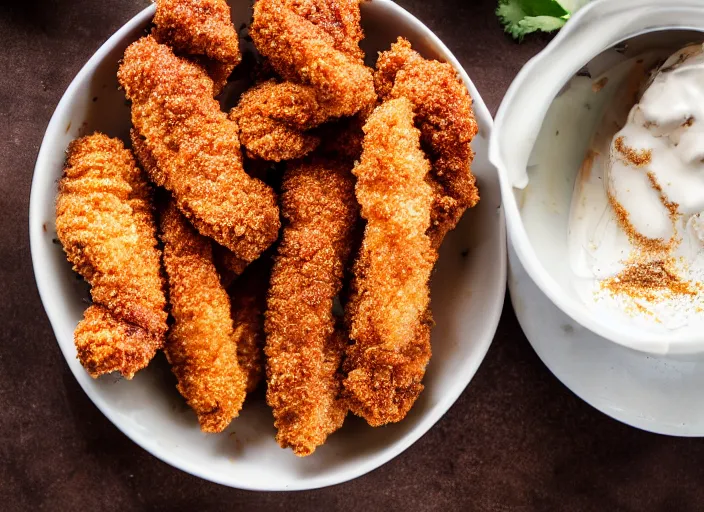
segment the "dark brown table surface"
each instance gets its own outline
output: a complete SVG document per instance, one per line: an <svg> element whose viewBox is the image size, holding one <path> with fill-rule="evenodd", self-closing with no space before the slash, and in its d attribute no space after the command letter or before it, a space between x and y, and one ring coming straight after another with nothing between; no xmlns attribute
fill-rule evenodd
<svg viewBox="0 0 704 512"><path fill-rule="evenodd" d="M542 365L522 333L508 302L489 355L464 394L431 431L400 456L375 471L349 483L317 491L294 493L257 493L234 490L206 482L168 466L132 443L97 410L73 379L58 348L35 287L28 242L28 204L33 167L46 125L57 103L73 76L106 38L147 4L146 0L17 0L0 2L0 237L0 282L3 286L0 314L0 510L220 510L539 510L633 510L701 510L704 505L704 444L696 439L678 439L650 434L619 424L579 400ZM503 35L493 12L497 0L398 0L442 38L464 66L494 113L509 83L525 61L545 45L547 37L530 38L519 46Z"/></svg>

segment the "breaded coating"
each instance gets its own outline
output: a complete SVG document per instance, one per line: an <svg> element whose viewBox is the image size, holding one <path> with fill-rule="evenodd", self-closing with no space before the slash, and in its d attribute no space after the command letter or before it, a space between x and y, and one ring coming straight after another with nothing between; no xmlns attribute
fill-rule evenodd
<svg viewBox="0 0 704 512"><path fill-rule="evenodd" d="M311 152L319 142L317 138L300 132L313 128L329 120L352 115L364 110L368 111L376 102L372 71L363 64L363 54L358 45L363 35L360 23L359 0L256 0L250 34L258 50L287 82L282 84L272 83L263 90L258 87L253 94L243 96L233 115L244 130L242 141L251 155L277 161L302 157Z"/></svg>
<svg viewBox="0 0 704 512"><path fill-rule="evenodd" d="M253 392L262 380L264 376L264 370L263 351L265 339L264 330L264 315L266 307L266 300L272 263L272 259L267 253L247 268L243 274L228 288L231 302L231 314L233 321L235 344L237 348L239 364L247 379L247 393Z"/></svg>
<svg viewBox="0 0 704 512"><path fill-rule="evenodd" d="M155 25L152 34L158 42L169 45L177 52L193 57L206 68L214 83L214 95L222 90L234 68L241 62L241 56L237 31L232 23L229 6L225 0L157 0L153 21Z"/></svg>
<svg viewBox="0 0 704 512"><path fill-rule="evenodd" d="M415 114L415 122L421 131L421 142L432 163L432 184L435 190L435 199L429 233L435 248L439 248L446 234L455 228L467 208L474 207L480 198L474 176L471 171L471 163L474 155L470 143L478 131L469 93L454 69L450 64L424 59L412 49L407 39L399 38L389 51L380 54L375 75L376 90L382 99L405 97L412 102Z"/></svg>
<svg viewBox="0 0 704 512"><path fill-rule="evenodd" d="M390 98L398 72L408 65L409 66L424 60L422 56L413 49L409 41L402 37L398 37L396 43L393 43L388 51L380 52L375 68L374 76L375 90L379 97L382 101ZM413 102L413 98L408 99Z"/></svg>
<svg viewBox="0 0 704 512"><path fill-rule="evenodd" d="M230 113L230 118L238 123L241 143L246 147L248 157L278 162L302 157L315 149L320 141L318 137L304 132L322 123L325 119L319 117L323 112L317 101L315 92L311 87L288 82L279 83L273 79L252 87L242 95L238 104Z"/></svg>
<svg viewBox="0 0 704 512"><path fill-rule="evenodd" d="M171 201L160 219L161 238L164 245L164 266L168 280L171 311L174 321L165 344L164 351L178 381L177 388L197 415L203 432L222 432L238 414L245 399L247 380L238 363L237 347L235 343L228 295L222 286L212 260L211 241L196 232Z"/></svg>
<svg viewBox="0 0 704 512"><path fill-rule="evenodd" d="M212 81L201 67L175 55L169 47L158 43L149 35L128 46L117 78L132 102L133 145L151 179L171 192L180 210L202 234L208 236L229 249L240 259L250 263L277 239L280 226L279 214L274 191L260 180L248 176L244 171L236 123L228 119L212 96Z"/></svg>
<svg viewBox="0 0 704 512"><path fill-rule="evenodd" d="M159 170L155 160L147 146L145 140L136 129L132 128L130 130L130 139L132 147L132 152L139 163L142 169L146 172L147 176L155 176L159 174Z"/></svg>
<svg viewBox="0 0 704 512"><path fill-rule="evenodd" d="M269 60L276 71L286 80L312 86L318 95L318 99L330 112L330 117L352 116L365 105L376 102L372 73L361 61L361 52L353 57L347 52L336 48L336 38L325 31L327 24L318 25L302 16L296 9L297 0L256 0L250 34L259 52ZM326 9L329 13L319 15L331 17L346 16L359 22L359 0L329 0L316 2L319 10ZM354 32L350 44L358 44L361 27Z"/></svg>
<svg viewBox="0 0 704 512"><path fill-rule="evenodd" d="M309 455L342 425L347 411L347 404L340 399L341 377L338 370L348 340L333 314L333 302L340 290L351 246L351 239L358 212L354 194L354 183L349 164L320 159L294 163L285 172L283 181L282 210L286 222L271 277L265 322L268 390L267 401L273 410L278 442L282 448L291 447L297 456Z"/></svg>
<svg viewBox="0 0 704 512"><path fill-rule="evenodd" d="M318 27L329 37L333 48L342 52L358 63L364 63L364 53L359 46L360 42L364 39L364 33L361 27L361 15L359 7L360 0L292 0L287 3L292 12Z"/></svg>
<svg viewBox="0 0 704 512"><path fill-rule="evenodd" d="M429 309L429 279L437 254L427 233L430 226L433 192L427 181L430 165L420 147L420 134L413 124L413 106L406 98L398 98L384 103L370 116L364 128L365 135L361 160L352 172L357 176L356 196L361 208L361 215L367 222L361 249L354 266L350 300L346 306L346 318L353 344L349 346L345 363L347 374L344 384L352 412L366 419L371 426L378 426L403 419L424 387L421 383L430 355L430 331L432 320Z"/></svg>
<svg viewBox="0 0 704 512"><path fill-rule="evenodd" d="M125 378L131 379L137 371L146 367L156 353L164 345L164 332L152 333L137 325L117 319L108 309L94 303L85 310L83 319L76 328L74 335L74 339L80 361L89 374L95 378L103 374L119 371Z"/></svg>
<svg viewBox="0 0 704 512"><path fill-rule="evenodd" d="M79 361L93 377L117 371L129 379L139 370L146 366L163 343L167 328L161 266L151 200L151 189L133 157L120 140L98 133L72 142L69 146L56 204L56 223L57 235L72 266L91 286L93 305L87 309L76 330L75 339Z"/></svg>

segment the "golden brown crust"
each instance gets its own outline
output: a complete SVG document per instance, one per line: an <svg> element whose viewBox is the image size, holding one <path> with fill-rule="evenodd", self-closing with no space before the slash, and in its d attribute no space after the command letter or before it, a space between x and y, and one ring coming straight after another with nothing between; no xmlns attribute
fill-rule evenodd
<svg viewBox="0 0 704 512"><path fill-rule="evenodd" d="M258 386L264 376L263 346L265 341L264 328L264 315L266 307L266 299L272 262L271 258L266 254L247 268L245 272L229 287L234 332L233 337L237 347L239 364L247 379L247 393L253 392Z"/></svg>
<svg viewBox="0 0 704 512"><path fill-rule="evenodd" d="M152 333L134 324L119 320L112 315L109 310L102 306L93 303L84 313L84 318L77 326L74 334L74 338L79 360L93 378L117 371L130 380L137 371L147 366L157 351L162 347L164 340L163 334Z"/></svg>
<svg viewBox="0 0 704 512"><path fill-rule="evenodd" d="M128 379L147 364L161 344L167 329L162 277L160 273L160 253L157 248L156 230L152 209L150 187L131 154L119 140L98 133L72 142L68 149L67 160L56 203L56 225L58 237L74 269L91 284L91 295L96 306L76 332L76 341L80 360L93 376L118 370ZM131 339L111 348L109 342L118 340L119 334L131 333ZM145 341L140 347L138 340Z"/></svg>
<svg viewBox="0 0 704 512"><path fill-rule="evenodd" d="M363 106L376 101L371 70L365 67L358 56L352 57L346 52L336 48L336 38L325 31L325 25L317 25L299 14L294 7L297 2L289 0L258 0L255 5L250 34L259 52L269 60L276 71L286 80L312 86L318 95L318 100L329 108L331 117L354 115ZM358 20L359 2L355 0L329 0L320 3L319 9L326 9L339 12L358 11L352 16ZM359 43L352 38L350 45Z"/></svg>
<svg viewBox="0 0 704 512"><path fill-rule="evenodd" d="M404 38L399 37L396 42L392 44L389 51L379 52L379 56L375 68L374 76L375 90L381 100L385 100L390 98L398 72L406 66L414 64L424 59L416 51L412 49L410 42Z"/></svg>
<svg viewBox="0 0 704 512"><path fill-rule="evenodd" d="M147 36L129 46L117 76L132 104L132 120L137 134L142 137L141 143L134 144L140 155L147 154L152 163L144 163L152 181L171 191L181 211L203 235L209 236L235 253L238 258L250 263L277 239L280 223L276 198L272 189L259 180L250 177L244 172L236 124L228 119L211 95L212 81L200 67L174 55L170 49Z"/></svg>
<svg viewBox="0 0 704 512"><path fill-rule="evenodd" d="M237 32L231 21L230 8L225 0L157 0L154 21L155 27L152 34L158 42L169 45L176 51L196 58L207 70L214 83L214 94L222 90L234 68L240 63L241 57Z"/></svg>
<svg viewBox="0 0 704 512"><path fill-rule="evenodd" d="M225 288L229 287L232 282L245 271L249 263L239 258L230 250L213 241L213 260L220 276L222 284ZM154 175L159 172L158 168L154 159L146 146L144 138L140 136L136 129L132 128L130 132L132 144L132 150L137 159L148 175Z"/></svg>
<svg viewBox="0 0 704 512"><path fill-rule="evenodd" d="M164 350L178 381L178 389L198 417L203 432L221 432L238 415L245 397L247 380L238 363L237 350L234 340L229 298L220 281L212 259L211 242L197 233L171 201L161 217L161 238L164 244L164 263L169 285L169 300L174 323L169 333Z"/></svg>
<svg viewBox="0 0 704 512"><path fill-rule="evenodd" d="M421 383L430 355L430 329L432 321L429 309L429 279L437 254L428 235L433 198L432 188L426 180L431 167L420 147L420 132L413 126L413 106L405 97L387 101L375 110L364 127L365 135L361 160L353 172L357 177L356 196L361 208L361 215L367 222L361 249L355 264L350 299L346 307L346 317L353 343L348 349L345 364L347 375L344 385L352 412L363 417L373 426L400 421L406 414L423 388Z"/></svg>
<svg viewBox="0 0 704 512"><path fill-rule="evenodd" d="M364 54L359 45L364 37L364 33L361 27L361 15L359 7L360 0L291 0L288 4L294 13L321 29L320 35L324 34L329 37L329 41L333 48L344 53L355 62L362 63L364 59Z"/></svg>
<svg viewBox="0 0 704 512"><path fill-rule="evenodd" d="M341 426L347 411L347 405L339 399L341 380L338 371L347 338L337 326L332 310L334 298L340 292L358 209L354 196L354 184L348 165L326 160L293 163L285 173L283 182L282 211L287 221L275 261L270 284L265 321L268 389L267 402L272 407L278 432L277 440L282 447L291 447L298 456L310 455L333 432Z"/></svg>
<svg viewBox="0 0 704 512"><path fill-rule="evenodd" d="M389 50L380 54L375 75L376 92L383 98L406 97L413 103L416 125L421 131L421 141L432 163L432 184L435 190L435 199L429 233L436 249L440 246L446 234L456 226L467 208L474 207L480 198L471 167L473 156L471 142L478 130L472 107L472 100L466 88L450 64L424 59L412 49L408 40L400 38Z"/></svg>
<svg viewBox="0 0 704 512"><path fill-rule="evenodd" d="M130 134L131 146L132 152L141 167L148 176L156 175L160 172L154 158L148 148L145 140L135 128L130 128Z"/></svg>
<svg viewBox="0 0 704 512"><path fill-rule="evenodd" d="M299 158L311 152L320 141L315 136L299 133L313 128L329 120L368 110L376 103L372 72L363 63L359 42L364 37L360 25L359 1L355 0L258 0L255 4L250 34L258 50L287 82L270 84L264 88L259 85L251 95L244 95L234 115L243 129L242 141L252 155L276 161Z"/></svg>
<svg viewBox="0 0 704 512"><path fill-rule="evenodd" d="M264 375L264 366L262 352L264 341L263 321L264 307L259 305L256 301L256 295L234 294L232 298L233 303L232 314L234 326L233 337L237 345L238 359L240 366L246 377L246 392L250 393L256 390Z"/></svg>
<svg viewBox="0 0 704 512"><path fill-rule="evenodd" d="M303 157L315 149L320 141L316 136L304 132L318 125L325 120L318 118L323 111L317 101L315 91L310 87L287 82L278 83L273 79L253 87L243 94L237 106L230 113L230 118L238 123L240 131L240 140L245 147L249 157L279 162Z"/></svg>

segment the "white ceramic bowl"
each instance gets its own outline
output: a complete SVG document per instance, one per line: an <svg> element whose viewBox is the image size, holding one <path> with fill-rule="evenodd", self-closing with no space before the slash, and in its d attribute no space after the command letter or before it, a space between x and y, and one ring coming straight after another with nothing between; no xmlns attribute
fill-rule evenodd
<svg viewBox="0 0 704 512"><path fill-rule="evenodd" d="M272 414L261 399L247 402L242 413L222 435L202 435L195 418L176 391L172 377L161 356L130 382L111 376L92 380L77 361L72 332L81 318L88 295L86 286L74 276L55 238L54 203L68 142L77 136L99 130L126 140L131 117L122 92L118 91L115 74L125 47L142 35L154 12L154 6L147 8L114 34L96 53L74 79L61 100L49 124L36 164L30 203L30 238L35 274L40 294L62 351L74 375L93 402L126 435L160 459L194 475L229 486L255 490L292 490L322 487L352 479L374 469L395 457L423 435L452 405L473 377L495 335L504 299L506 271L505 235L498 178L486 156L493 121L477 91L449 50L421 22L389 0L374 0L362 4L363 24L367 34L363 46L372 60L399 35L407 37L424 56L449 61L459 70L473 98L480 131L473 145L476 155L474 167L483 198L445 242L433 282L432 299L437 325L433 332L433 355L425 380L426 389L406 419L399 424L374 429L350 415L344 427L308 458L300 459L275 444ZM235 27L250 20L249 0L232 2Z"/></svg>
<svg viewBox="0 0 704 512"><path fill-rule="evenodd" d="M490 160L498 167L509 234L521 263L528 274L553 303L578 323L602 337L630 348L656 354L693 354L704 352L704 334L692 336L682 332L662 333L611 322L606 318L594 314L582 301L572 285L567 246L567 223L575 178L598 118L599 100L575 97L571 115L554 116L555 98L568 81L585 65L602 67L620 57L612 46L627 40L632 43L631 51L668 47L673 49L698 37L690 31L704 31L704 4L699 0L598 0L577 13L546 48L523 68L509 89L498 112L490 145ZM582 107L589 102L590 112Z"/></svg>

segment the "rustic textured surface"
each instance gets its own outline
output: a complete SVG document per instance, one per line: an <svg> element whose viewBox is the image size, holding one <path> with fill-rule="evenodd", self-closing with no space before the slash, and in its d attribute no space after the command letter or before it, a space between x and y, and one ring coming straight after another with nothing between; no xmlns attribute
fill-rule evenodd
<svg viewBox="0 0 704 512"><path fill-rule="evenodd" d="M35 289L28 246L28 199L33 166L41 139L51 114L71 78L109 35L147 4L146 0L26 0L0 3L0 204L3 214L0 224L0 281L5 289L0 305L0 506L2 510L217 510L457 510L502 511L699 510L704 500L704 443L695 439L674 439L645 433L622 425L593 410L563 387L542 365L523 336L511 310L507 308L493 346L473 382L444 418L410 449L381 468L355 481L320 491L288 494L240 492L202 481L160 462L126 438L93 406L72 377L57 346ZM545 43L545 38L531 39L518 46L502 35L492 11L497 0L398 0L442 38L466 68L493 112L519 67Z"/></svg>

